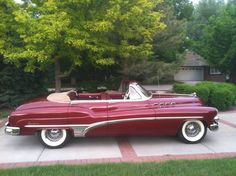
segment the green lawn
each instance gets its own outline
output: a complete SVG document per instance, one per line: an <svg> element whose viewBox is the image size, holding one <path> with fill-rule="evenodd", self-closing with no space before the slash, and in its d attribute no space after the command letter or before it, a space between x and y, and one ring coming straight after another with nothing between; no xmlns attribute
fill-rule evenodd
<svg viewBox="0 0 236 176"><path fill-rule="evenodd" d="M0 176L31 176L35 175L40 176L56 176L54 175L62 176L66 175L70 176L74 175L79 176L138 176L175 176L173 175L182 176L231 176L236 175L236 158L229 158L225 159L203 160L182 160L162 162L142 163L129 163L107 164L100 164L78 165L60 165L40 167L21 168L15 169L0 170Z"/></svg>

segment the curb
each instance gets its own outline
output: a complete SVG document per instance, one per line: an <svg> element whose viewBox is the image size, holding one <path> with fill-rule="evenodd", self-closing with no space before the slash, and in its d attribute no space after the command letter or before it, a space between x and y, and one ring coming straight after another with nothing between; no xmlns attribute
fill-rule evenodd
<svg viewBox="0 0 236 176"><path fill-rule="evenodd" d="M117 163L126 162L130 163L151 162L160 162L174 160L195 160L210 159L229 158L236 157L236 152L231 152L229 153L213 153L201 154L181 155L174 155L154 156L145 156L139 157L119 158L110 158L92 159L72 160L49 161L41 162L32 162L12 163L8 163L0 164L0 169L16 168L21 167L45 166L56 165L78 165L91 164L112 163Z"/></svg>
<svg viewBox="0 0 236 176"><path fill-rule="evenodd" d="M236 113L236 109L231 109L233 110L223 111L222 111L217 114L225 114L232 113Z"/></svg>

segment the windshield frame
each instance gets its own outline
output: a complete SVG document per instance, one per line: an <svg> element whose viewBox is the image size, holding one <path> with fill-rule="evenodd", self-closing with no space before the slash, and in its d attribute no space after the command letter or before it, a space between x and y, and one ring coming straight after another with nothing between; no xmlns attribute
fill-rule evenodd
<svg viewBox="0 0 236 176"><path fill-rule="evenodd" d="M144 88L142 85L138 84L137 85L137 86L143 94L147 97L151 97L152 95L152 93Z"/></svg>

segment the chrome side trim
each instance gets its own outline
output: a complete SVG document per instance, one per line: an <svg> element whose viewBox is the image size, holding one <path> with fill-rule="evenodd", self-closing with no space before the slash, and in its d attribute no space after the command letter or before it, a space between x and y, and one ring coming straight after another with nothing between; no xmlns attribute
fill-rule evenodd
<svg viewBox="0 0 236 176"><path fill-rule="evenodd" d="M84 137L85 135L84 131L90 126L93 124L82 124L78 125L74 124L67 124L65 125L25 125L26 128L69 128L73 129L74 133L74 136L77 137Z"/></svg>
<svg viewBox="0 0 236 176"><path fill-rule="evenodd" d="M157 120L171 120L186 119L202 119L205 117L201 116L172 116L170 117L157 117L156 121Z"/></svg>
<svg viewBox="0 0 236 176"><path fill-rule="evenodd" d="M89 130L99 127L111 124L133 121L141 121L160 120L169 120L188 119L201 119L205 117L201 116L191 116L181 117L175 116L177 117L154 117L130 118L113 120L103 121L90 124L74 124L56 125L25 125L25 127L30 128L62 128L64 127L73 129L75 137L84 137Z"/></svg>
<svg viewBox="0 0 236 176"><path fill-rule="evenodd" d="M138 102L145 101L150 99L152 98L147 98L143 99L131 100L127 99L129 100L122 99L118 99L102 100L73 100L69 103L71 104L75 104L86 103L112 103L127 102Z"/></svg>
<svg viewBox="0 0 236 176"><path fill-rule="evenodd" d="M26 125L23 127L32 128L46 128L61 127L66 127L79 126L83 127L84 125L84 127L90 125L88 124L89 125L83 124L78 125L74 124L66 124L64 125Z"/></svg>
<svg viewBox="0 0 236 176"><path fill-rule="evenodd" d="M175 96L179 96L192 97L196 97L197 95L194 91L193 93L187 94L171 93L162 94L160 93L152 93L155 95L166 95Z"/></svg>

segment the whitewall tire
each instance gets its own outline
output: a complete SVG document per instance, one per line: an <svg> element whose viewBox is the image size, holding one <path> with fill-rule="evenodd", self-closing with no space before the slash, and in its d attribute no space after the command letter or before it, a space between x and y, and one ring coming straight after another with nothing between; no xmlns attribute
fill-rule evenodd
<svg viewBox="0 0 236 176"><path fill-rule="evenodd" d="M207 129L203 122L198 120L188 120L190 121L186 121L182 126L179 132L179 135L180 139L186 143L197 143L201 141L205 136L207 131Z"/></svg>
<svg viewBox="0 0 236 176"><path fill-rule="evenodd" d="M42 144L49 148L59 148L64 146L67 142L70 136L69 135L68 131L65 129L44 129L39 132L39 137Z"/></svg>

